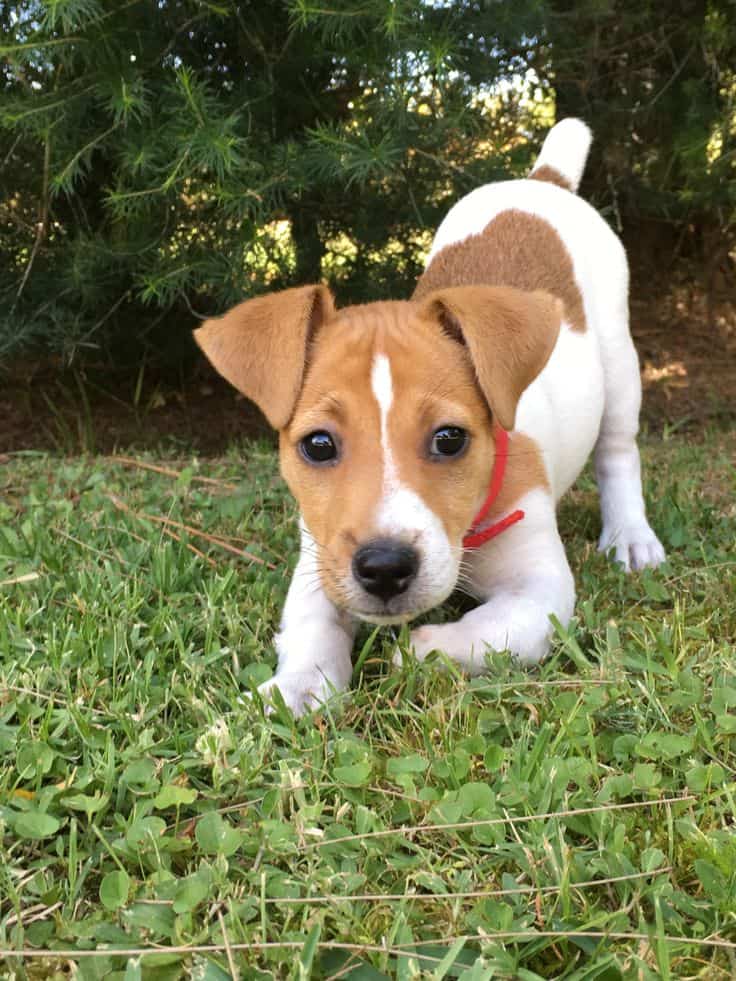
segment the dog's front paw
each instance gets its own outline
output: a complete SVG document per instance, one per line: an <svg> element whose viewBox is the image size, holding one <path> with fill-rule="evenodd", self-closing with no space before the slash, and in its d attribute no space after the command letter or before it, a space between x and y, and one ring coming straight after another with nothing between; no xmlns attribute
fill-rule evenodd
<svg viewBox="0 0 736 981"><path fill-rule="evenodd" d="M410 635L410 650L418 661L424 661L431 652L440 652L472 673L482 670L485 662L484 656L489 645L478 641L464 629L461 622L444 624L427 625L414 629ZM394 665L400 666L403 659L402 653L398 650L393 657Z"/></svg>
<svg viewBox="0 0 736 981"><path fill-rule="evenodd" d="M271 679L259 685L258 692L265 703L267 715L273 712L273 700L274 690L278 689L284 702L296 717L302 716L318 708L343 689L337 687L320 671L288 671L278 671Z"/></svg>
<svg viewBox="0 0 736 981"><path fill-rule="evenodd" d="M638 570L648 567L655 568L665 561L666 555L663 547L646 520L616 528L604 527L599 543L599 551L612 554L613 559L624 566L626 571Z"/></svg>
<svg viewBox="0 0 736 981"><path fill-rule="evenodd" d="M410 633L410 642L417 659L422 661L433 651L440 651L472 675L483 673L486 668L488 653L508 651L523 664L536 664L548 653L552 627L549 616L552 612L564 623L568 622L572 612L574 597L571 580L567 578L558 582L543 582L530 585L528 594L517 592L499 593L486 603L471 611L457 622L419 627Z"/></svg>
<svg viewBox="0 0 736 981"><path fill-rule="evenodd" d="M466 640L462 637L463 631L458 628L460 624L454 624L426 625L411 631L410 637L411 647L418 661L423 661L432 651L440 651L455 660L459 660L459 656L468 654Z"/></svg>

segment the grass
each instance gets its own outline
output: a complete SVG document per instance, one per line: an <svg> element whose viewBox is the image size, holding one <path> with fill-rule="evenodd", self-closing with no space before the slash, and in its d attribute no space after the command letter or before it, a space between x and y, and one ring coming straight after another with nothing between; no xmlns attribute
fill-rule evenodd
<svg viewBox="0 0 736 981"><path fill-rule="evenodd" d="M599 523L594 485L586 476L561 507L561 525L578 583L577 618L541 669L530 673L494 654L488 676L470 681L436 663L390 670L391 631L363 631L359 638L353 691L348 699L298 723L284 710L269 719L243 694L272 672L271 640L296 552L295 509L278 480L273 450L252 444L218 461L12 456L0 472L0 939L7 977L62 978L88 979L381 978L733 978L736 974L736 657L736 470L736 434L719 432L693 445L680 433L644 447L650 514L671 555L665 570L627 577L594 551Z"/></svg>

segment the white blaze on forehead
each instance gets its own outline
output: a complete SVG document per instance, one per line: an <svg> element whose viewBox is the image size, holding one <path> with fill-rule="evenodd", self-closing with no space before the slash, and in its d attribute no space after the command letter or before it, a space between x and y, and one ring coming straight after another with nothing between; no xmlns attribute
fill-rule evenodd
<svg viewBox="0 0 736 981"><path fill-rule="evenodd" d="M381 410L382 422L382 430L385 429L386 417L393 400L393 387L390 363L388 357L384 354L379 354L375 356L372 368L371 379L372 388Z"/></svg>
<svg viewBox="0 0 736 981"><path fill-rule="evenodd" d="M391 450L388 432L388 415L393 402L393 387L390 363L388 357L383 354L379 354L374 357L371 375L371 384L373 392L379 407L381 430L381 444L383 453L384 471L384 494L398 483L396 470Z"/></svg>

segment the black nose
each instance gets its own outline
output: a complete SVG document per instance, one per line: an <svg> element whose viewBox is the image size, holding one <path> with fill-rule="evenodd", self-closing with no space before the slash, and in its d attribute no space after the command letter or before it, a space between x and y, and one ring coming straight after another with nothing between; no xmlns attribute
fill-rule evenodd
<svg viewBox="0 0 736 981"><path fill-rule="evenodd" d="M415 550L409 546L389 540L374 540L360 547L354 555L352 565L355 578L366 591L386 601L404 592L416 574L419 566L419 558Z"/></svg>

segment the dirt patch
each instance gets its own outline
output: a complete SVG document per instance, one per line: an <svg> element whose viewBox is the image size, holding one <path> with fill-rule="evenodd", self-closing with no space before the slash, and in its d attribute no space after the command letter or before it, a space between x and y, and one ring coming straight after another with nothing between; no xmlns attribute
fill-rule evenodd
<svg viewBox="0 0 736 981"><path fill-rule="evenodd" d="M184 384L163 380L148 385L135 395L135 378L110 375L97 366L88 366L78 372L43 370L36 371L29 377L15 379L0 396L0 452L16 452L24 450L50 450L63 453L111 453L124 448L136 450L194 451L202 455L218 455L245 437L273 438L271 430L257 409L204 366Z"/></svg>
<svg viewBox="0 0 736 981"><path fill-rule="evenodd" d="M678 286L653 301L646 297L647 286L635 283L632 289L632 330L641 361L644 396L642 418L656 431L666 426L700 427L708 423L732 423L736 418L736 301L727 296L714 301L693 285Z"/></svg>
<svg viewBox="0 0 736 981"><path fill-rule="evenodd" d="M34 450L111 453L119 449L193 451L203 456L218 455L235 442L254 436L273 439L273 434L258 411L201 363L185 381L158 378L138 387L136 373L112 374L107 366L91 365L74 372L52 365L25 365L19 367L14 378L0 382L0 453ZM715 303L691 285L659 291L651 283L635 282L632 286L632 330L640 355L644 393L642 420L655 433L668 426L696 430L707 424L728 425L736 421L736 303L727 298Z"/></svg>

